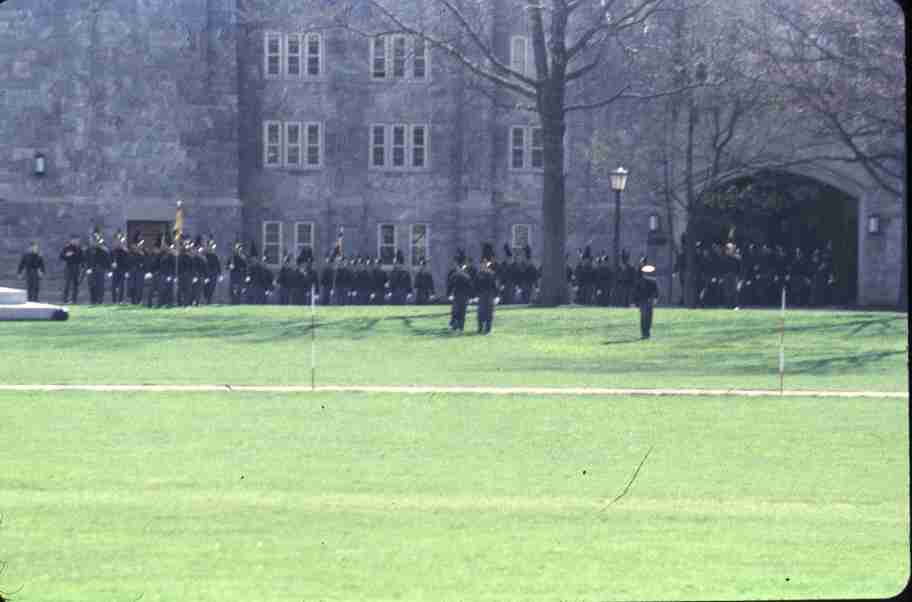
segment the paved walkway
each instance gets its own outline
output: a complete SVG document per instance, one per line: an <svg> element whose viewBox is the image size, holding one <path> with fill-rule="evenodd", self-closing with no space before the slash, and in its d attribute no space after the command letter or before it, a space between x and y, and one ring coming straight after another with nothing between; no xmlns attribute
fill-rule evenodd
<svg viewBox="0 0 912 602"><path fill-rule="evenodd" d="M138 384L134 385L0 385L0 391L45 391L144 392L250 392L273 393L338 392L372 392L409 394L458 393L504 395L620 396L692 396L759 397L780 396L780 390L738 389L653 389L588 387L582 388L562 387L487 387L453 386L343 386L323 385L312 388L306 385L271 386L249 385L200 385ZM908 399L909 392L846 391L805 390L784 390L781 395L791 397L880 398L895 398Z"/></svg>

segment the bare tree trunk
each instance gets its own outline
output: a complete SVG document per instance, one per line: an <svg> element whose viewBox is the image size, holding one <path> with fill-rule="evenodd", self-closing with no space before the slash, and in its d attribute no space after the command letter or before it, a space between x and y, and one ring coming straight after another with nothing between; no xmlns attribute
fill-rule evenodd
<svg viewBox="0 0 912 602"><path fill-rule="evenodd" d="M688 123L685 170L687 218L685 259L687 268L684 293L685 305L689 307L695 307L697 302L697 292L695 238L695 222L698 216L696 195L694 186L693 175L694 134L696 123L696 107L691 95L688 105Z"/></svg>

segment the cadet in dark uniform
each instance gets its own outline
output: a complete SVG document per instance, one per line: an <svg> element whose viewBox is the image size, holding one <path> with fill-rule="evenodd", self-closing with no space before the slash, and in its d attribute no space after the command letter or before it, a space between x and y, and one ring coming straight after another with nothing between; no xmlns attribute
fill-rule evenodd
<svg viewBox="0 0 912 602"><path fill-rule="evenodd" d="M458 256L456 259L456 267L448 279L448 289L450 292L450 298L452 302L450 326L451 330L456 331L463 332L467 305L473 289L472 280L468 273L468 267L465 263L465 256Z"/></svg>
<svg viewBox="0 0 912 602"><path fill-rule="evenodd" d="M111 268L112 272L111 295L113 304L123 303L125 295L125 285L130 267L129 255L126 245L127 241L126 237L122 232L118 231L115 235L115 247L111 253Z"/></svg>
<svg viewBox="0 0 912 602"><path fill-rule="evenodd" d="M515 292L516 282L516 268L515 259L509 245L505 243L503 246L504 254L504 261L496 264L496 273L497 279L500 283L500 292L501 302L507 305L512 304Z"/></svg>
<svg viewBox="0 0 912 602"><path fill-rule="evenodd" d="M96 231L93 244L87 252L86 261L87 266L86 275L89 279L89 283L90 303L94 305L103 303L105 280L106 275L111 266L111 258L103 238L100 233Z"/></svg>
<svg viewBox="0 0 912 602"><path fill-rule="evenodd" d="M157 307L161 308L166 306L171 307L174 303L174 288L175 272L178 260L177 256L178 252L176 243L166 243L162 249L158 266L158 275Z"/></svg>
<svg viewBox="0 0 912 602"><path fill-rule="evenodd" d="M299 305L304 305L311 304L311 296L313 291L319 294L317 276L312 267L313 258L311 249L308 247L304 247L297 260L298 268L298 274L292 296L292 303Z"/></svg>
<svg viewBox="0 0 912 602"><path fill-rule="evenodd" d="M161 273L160 267L165 251L163 247L163 237L159 235L153 249L146 255L144 263L144 281L146 282L147 296L146 306L151 309L160 289Z"/></svg>
<svg viewBox="0 0 912 602"><path fill-rule="evenodd" d="M281 305L289 305L291 301L292 291L295 288L297 279L297 271L292 265L292 258L290 254L285 253L282 264L276 282L279 287L278 296L278 303Z"/></svg>
<svg viewBox="0 0 912 602"><path fill-rule="evenodd" d="M207 283L208 271L208 262L205 253L205 247L201 236L197 236L192 248L191 263L192 261L193 278L191 286L191 304L197 306L201 304L203 300L205 287Z"/></svg>
<svg viewBox="0 0 912 602"><path fill-rule="evenodd" d="M40 279L45 275L45 266L44 261L39 252L39 246L37 242L32 242L28 251L21 258L17 273L21 278L24 272L26 282L27 292L27 301L37 303L39 300Z"/></svg>
<svg viewBox="0 0 912 602"><path fill-rule="evenodd" d="M640 312L640 321L641 335L643 339L649 339L653 316L653 308L658 298L658 290L656 282L654 266L648 265L644 265L640 271L641 275L635 284L633 294L634 301L639 308Z"/></svg>
<svg viewBox="0 0 912 602"><path fill-rule="evenodd" d="M434 284L432 274L426 270L426 260L422 259L419 264L419 271L415 274L416 305L425 305L431 302L431 299L434 293Z"/></svg>
<svg viewBox="0 0 912 602"><path fill-rule="evenodd" d="M476 277L475 294L478 298L477 313L479 334L490 334L494 317L495 298L498 290L493 261L493 248L488 244L482 256L481 268Z"/></svg>
<svg viewBox="0 0 912 602"><path fill-rule="evenodd" d="M142 303L144 284L145 286L146 262L146 254L143 248L144 242L140 237L138 230L134 235L129 249L128 260L129 266L127 291L131 304L138 305Z"/></svg>
<svg viewBox="0 0 912 602"><path fill-rule="evenodd" d="M404 268L404 258L402 252L397 249L395 257L395 263L389 279L391 297L390 302L394 305L401 305L405 304L407 295L412 291L411 275Z"/></svg>
<svg viewBox="0 0 912 602"><path fill-rule="evenodd" d="M320 288L320 303L323 305L328 305L331 303L333 294L332 290L335 279L334 255L327 255L325 258L325 263L320 272L319 280Z"/></svg>
<svg viewBox="0 0 912 602"><path fill-rule="evenodd" d="M194 271L193 261L190 255L192 247L189 241L180 241L178 244L177 264L178 294L177 303L178 306L189 306L192 301L191 297L193 280L195 276Z"/></svg>
<svg viewBox="0 0 912 602"><path fill-rule="evenodd" d="M597 265L595 270L596 278L596 286L595 301L598 306L606 307L610 305L611 293L613 285L613 275L607 255L604 252L597 260Z"/></svg>
<svg viewBox="0 0 912 602"><path fill-rule="evenodd" d="M80 272L84 262L84 254L79 242L79 237L73 235L70 241L61 251L59 258L65 262L65 282L63 298L63 303L66 304L68 299L72 298L72 303L76 304L77 300L81 276Z"/></svg>
<svg viewBox="0 0 912 602"><path fill-rule="evenodd" d="M218 256L215 251L217 244L210 236L206 246L205 258L206 266L206 276L204 282L204 295L206 304L211 305L218 282L222 279L222 267Z"/></svg>
<svg viewBox="0 0 912 602"><path fill-rule="evenodd" d="M258 292L259 298L258 304L270 304L274 298L274 273L268 266L268 257L263 255L259 264L259 288Z"/></svg>
<svg viewBox="0 0 912 602"><path fill-rule="evenodd" d="M384 303L388 281L388 276L385 270L383 270L381 259L377 257L373 259L373 266L371 270L372 290L370 295L371 303L380 305Z"/></svg>
<svg viewBox="0 0 912 602"><path fill-rule="evenodd" d="M238 242L234 245L233 253L228 264L229 274L230 302L233 306L242 303L244 289L245 289L247 273L247 262L244 256L242 243Z"/></svg>

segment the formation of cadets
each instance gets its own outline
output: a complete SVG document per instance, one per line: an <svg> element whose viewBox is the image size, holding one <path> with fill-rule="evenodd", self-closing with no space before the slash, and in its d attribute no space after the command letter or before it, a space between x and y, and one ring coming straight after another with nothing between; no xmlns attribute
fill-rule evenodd
<svg viewBox="0 0 912 602"><path fill-rule="evenodd" d="M699 307L779 306L782 291L785 287L789 306L818 307L845 303L833 267L832 244L828 243L824 249L803 250L797 247L790 252L780 245L774 247L764 244L748 243L743 250L732 242L707 244L698 240L696 246L696 284ZM622 251L619 268L615 271L608 255L593 257L590 247L579 251L579 260L575 267L567 266L568 280L574 288L576 304L628 307L634 301L633 294L640 267L646 263L645 257L640 260L640 266L632 265L627 250ZM687 274L686 256L683 250L677 256L674 271L683 292Z"/></svg>
<svg viewBox="0 0 912 602"><path fill-rule="evenodd" d="M699 305L703 307L776 306L781 303L782 289L786 290L788 306L815 307L845 304L842 289L833 268L832 242L828 242L824 249L816 248L810 251L797 247L789 251L780 245L772 246L750 242L742 249L733 242L707 244L702 241L696 241L695 266ZM683 286L687 271L686 258L683 252L677 256L675 270Z"/></svg>

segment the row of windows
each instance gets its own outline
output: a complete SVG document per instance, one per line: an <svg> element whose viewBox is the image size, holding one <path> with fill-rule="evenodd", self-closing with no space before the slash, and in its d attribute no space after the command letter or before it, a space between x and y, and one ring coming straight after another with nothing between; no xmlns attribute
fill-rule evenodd
<svg viewBox="0 0 912 602"><path fill-rule="evenodd" d="M264 45L264 72L267 78L306 79L320 78L325 73L323 35L315 32L293 33L265 32ZM426 43L421 37L399 34L375 36L370 43L370 72L372 80L425 81L429 78L430 54ZM528 76L534 74L534 62L528 38L521 36L512 36L510 47L510 66L514 70Z"/></svg>
<svg viewBox="0 0 912 602"><path fill-rule="evenodd" d="M264 166L274 168L305 168L318 169L323 167L324 146L322 124L318 122L293 122L265 121L263 129ZM425 124L371 124L369 165L373 169L408 170L423 170L429 167L429 126ZM543 171L544 166L544 152L542 127L512 126L510 133L510 169Z"/></svg>
<svg viewBox="0 0 912 602"><path fill-rule="evenodd" d="M262 226L262 250L268 264L280 265L284 253L289 251L285 245L283 222L277 221L263 221ZM410 224L408 228L409 265L416 267L423 261L430 259L430 226L426 224ZM380 258L384 265L392 265L395 260L396 252L399 247L399 228L394 223L379 223L378 229L376 256ZM293 233L293 248L294 258L298 257L305 248L318 257L315 247L315 222L294 222ZM526 246L531 244L531 226L527 224L515 224L511 230L511 245L514 255L521 256Z"/></svg>

